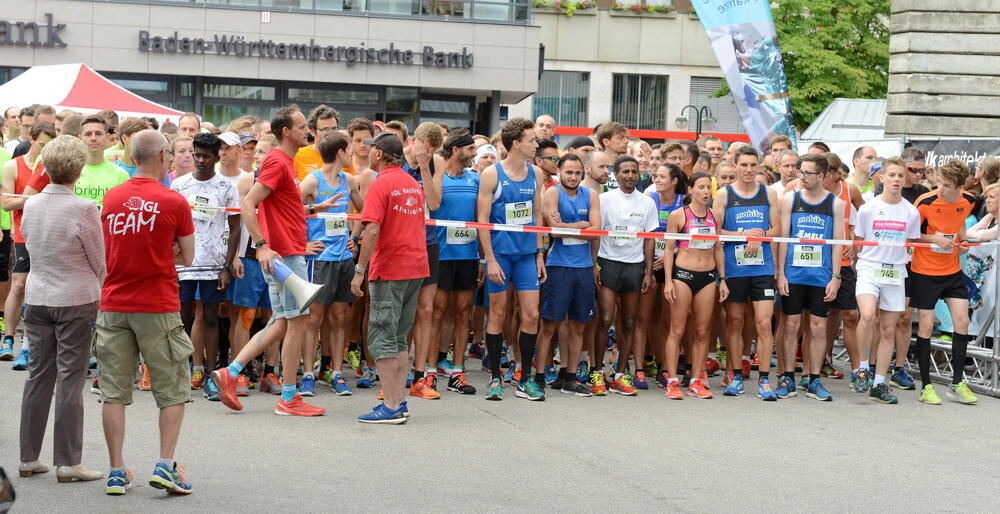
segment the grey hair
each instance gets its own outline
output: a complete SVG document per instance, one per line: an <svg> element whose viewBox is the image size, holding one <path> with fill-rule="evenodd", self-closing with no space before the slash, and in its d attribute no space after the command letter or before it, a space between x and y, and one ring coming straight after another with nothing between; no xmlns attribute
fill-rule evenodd
<svg viewBox="0 0 1000 514"><path fill-rule="evenodd" d="M87 148L83 141L76 137L68 135L61 135L45 145L41 155L44 167L49 176L52 183L63 185L74 183L79 177L87 158Z"/></svg>
<svg viewBox="0 0 1000 514"><path fill-rule="evenodd" d="M156 156L159 152L167 150L168 143L164 135L153 129L145 129L132 136L130 143L131 149L131 157L136 164L140 165Z"/></svg>

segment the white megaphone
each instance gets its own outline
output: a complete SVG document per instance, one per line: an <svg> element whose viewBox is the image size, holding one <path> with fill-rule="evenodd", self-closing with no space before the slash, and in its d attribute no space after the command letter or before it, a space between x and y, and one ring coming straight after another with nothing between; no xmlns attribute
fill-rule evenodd
<svg viewBox="0 0 1000 514"><path fill-rule="evenodd" d="M300 313L306 310L315 300L324 286L311 283L295 275L280 258L275 258L272 262L273 273L272 277L280 283L282 287L289 289L296 301L300 307Z"/></svg>

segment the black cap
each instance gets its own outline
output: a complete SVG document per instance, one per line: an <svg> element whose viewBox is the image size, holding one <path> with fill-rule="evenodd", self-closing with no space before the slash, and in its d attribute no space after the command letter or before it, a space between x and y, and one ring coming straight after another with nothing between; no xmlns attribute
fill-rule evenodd
<svg viewBox="0 0 1000 514"><path fill-rule="evenodd" d="M578 136L572 140L566 145L565 149L575 149L587 146L597 147L593 141L590 137L584 136Z"/></svg>
<svg viewBox="0 0 1000 514"><path fill-rule="evenodd" d="M392 133L388 132L384 132L373 138L366 138L361 142L374 146L384 153L393 157L401 159L403 156L403 144L399 137Z"/></svg>

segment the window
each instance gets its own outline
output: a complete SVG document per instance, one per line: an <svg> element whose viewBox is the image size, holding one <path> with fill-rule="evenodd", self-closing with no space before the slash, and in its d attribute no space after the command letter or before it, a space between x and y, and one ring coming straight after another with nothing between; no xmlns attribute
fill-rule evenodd
<svg viewBox="0 0 1000 514"><path fill-rule="evenodd" d="M698 107L708 106L717 122L715 129L711 132L728 133L746 133L732 96L728 95L724 97L716 98L709 97L721 86L721 79L717 78L697 77L692 77L691 82L689 103ZM693 120L689 120L690 127L694 127ZM693 111L689 109L687 115L693 115Z"/></svg>
<svg viewBox="0 0 1000 514"><path fill-rule="evenodd" d="M255 100L274 101L276 94L276 87L239 84L214 84L206 83L204 86L204 98L216 98L234 100Z"/></svg>
<svg viewBox="0 0 1000 514"><path fill-rule="evenodd" d="M288 87L288 98L290 103L315 103L338 104L375 105L379 105L379 95L378 91L354 90L339 90L318 88L296 87Z"/></svg>
<svg viewBox="0 0 1000 514"><path fill-rule="evenodd" d="M533 109L535 118L543 114L552 115L558 126L588 126L587 112L589 91L589 72L543 71L538 90L534 98Z"/></svg>
<svg viewBox="0 0 1000 514"><path fill-rule="evenodd" d="M667 84L668 78L664 76L613 74L612 121L619 122L631 129L666 130Z"/></svg>
<svg viewBox="0 0 1000 514"><path fill-rule="evenodd" d="M165 80L147 80L125 79L110 79L116 84L136 94L147 98L152 97L156 97L167 96L169 89L169 82Z"/></svg>

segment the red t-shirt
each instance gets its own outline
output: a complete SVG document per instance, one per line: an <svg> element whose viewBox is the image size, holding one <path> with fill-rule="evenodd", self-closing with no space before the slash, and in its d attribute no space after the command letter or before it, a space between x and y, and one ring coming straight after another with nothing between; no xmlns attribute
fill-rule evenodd
<svg viewBox="0 0 1000 514"><path fill-rule="evenodd" d="M369 263L369 280L403 280L429 277L425 236L424 195L419 184L398 165L379 169L377 178L372 184L365 199L362 219L362 223L376 223L381 226L377 243Z"/></svg>
<svg viewBox="0 0 1000 514"><path fill-rule="evenodd" d="M101 214L108 273L103 286L100 310L112 312L166 313L180 311L178 280L174 264L173 243L176 238L191 235L194 231L190 206L184 197L153 179L135 177L109 190L104 197L104 207Z"/></svg>
<svg viewBox="0 0 1000 514"><path fill-rule="evenodd" d="M257 181L273 191L258 205L258 219L263 233L269 247L281 256L304 255L306 242L306 222L292 158L278 148L272 148L262 163Z"/></svg>
<svg viewBox="0 0 1000 514"><path fill-rule="evenodd" d="M15 194L23 194L26 186L31 182L33 178L42 175L48 176L44 172L44 167L41 159L38 159L34 169L29 168L24 155L15 158L17 169L15 180ZM20 231L20 226L23 213L22 209L12 211L12 234L14 243L25 243Z"/></svg>

